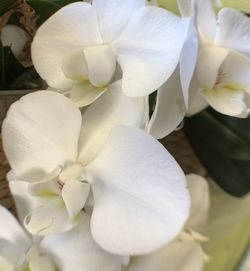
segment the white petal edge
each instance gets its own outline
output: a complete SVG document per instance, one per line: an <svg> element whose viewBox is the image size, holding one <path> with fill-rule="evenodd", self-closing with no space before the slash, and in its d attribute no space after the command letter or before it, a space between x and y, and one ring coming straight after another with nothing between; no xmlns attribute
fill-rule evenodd
<svg viewBox="0 0 250 271"><path fill-rule="evenodd" d="M207 108L209 105L208 103L201 93L197 93L197 94L191 101L189 105L189 107L186 113L186 116L189 117L193 116L193 115L197 114Z"/></svg>
<svg viewBox="0 0 250 271"><path fill-rule="evenodd" d="M177 0L178 8L180 13L182 17L190 17L192 12L192 5L193 1L191 0Z"/></svg>
<svg viewBox="0 0 250 271"><path fill-rule="evenodd" d="M241 85L242 87L246 87L250 85L250 58L236 52L230 52L222 64L220 68L220 71L222 75L222 79L219 85L224 86L230 84Z"/></svg>
<svg viewBox="0 0 250 271"><path fill-rule="evenodd" d="M9 187L15 203L15 205L17 212L18 217L21 223L23 224L24 219L27 214L30 213L33 208L37 207L38 203L35 197L31 196L29 192L29 183L17 179L16 175L15 177L14 175L13 178L8 177L14 172L9 172L7 176L7 178L9 182Z"/></svg>
<svg viewBox="0 0 250 271"><path fill-rule="evenodd" d="M97 100L107 89L106 87L102 87L98 88L93 86L90 82L85 82L87 83L77 83L74 85L73 86L70 91L70 100L79 108L87 106L91 104Z"/></svg>
<svg viewBox="0 0 250 271"><path fill-rule="evenodd" d="M133 260L128 270L129 271L164 271L167 269L169 271L202 271L204 264L204 254L200 245L194 242L188 241L181 242L179 241L175 241L162 249L152 254L141 257L138 257Z"/></svg>
<svg viewBox="0 0 250 271"><path fill-rule="evenodd" d="M195 71L197 61L198 57L199 47L198 35L196 27L196 14L194 10L193 12L190 21L189 30L187 36L187 38L185 42L181 53L180 62L180 77L183 94L185 104L186 108L188 108L189 96L189 90L192 78Z"/></svg>
<svg viewBox="0 0 250 271"><path fill-rule="evenodd" d="M31 241L29 237L21 226L13 215L7 209L0 205L0 255L4 257L11 264L15 265L23 255L30 245Z"/></svg>
<svg viewBox="0 0 250 271"><path fill-rule="evenodd" d="M117 81L109 86L108 90L93 104L83 113L82 129L81 132L79 146L79 159L83 164L87 164L96 157L102 148L112 128L118 125L128 125L144 129L146 124L148 121L148 103L146 98L130 98L123 94L121 90L121 81Z"/></svg>
<svg viewBox="0 0 250 271"><path fill-rule="evenodd" d="M194 174L190 174L186 176L187 178L188 189L190 194L191 202L191 206L190 215L188 220L186 224L186 228L197 230L201 227L205 225L207 223L209 215L210 201L210 195L208 182L201 176Z"/></svg>
<svg viewBox="0 0 250 271"><path fill-rule="evenodd" d="M102 0L93 0L93 7L96 9L98 16L100 26L100 30L105 44L113 41L119 37L128 23L131 17L137 10L145 5L145 0L125 0L127 1L119 0L108 0L110 1Z"/></svg>
<svg viewBox="0 0 250 271"><path fill-rule="evenodd" d="M90 192L90 185L87 183L81 183L80 181L76 180L68 180L63 187L62 192L62 197L64 201L70 219L74 219L80 212L83 208L87 200L88 196Z"/></svg>
<svg viewBox="0 0 250 271"><path fill-rule="evenodd" d="M80 112L69 99L60 94L49 91L38 91L33 93L26 95L12 105L7 114L2 127L3 147L8 160L17 177L24 180L31 181L38 181L59 165L63 165L67 162L74 161L76 158L79 133L81 125L81 116Z"/></svg>
<svg viewBox="0 0 250 271"><path fill-rule="evenodd" d="M190 97L189 102L188 109L186 113L186 116L191 116L198 113L208 107L208 103L207 102L203 96L201 92L202 90L202 88L199 82L196 77L196 75L194 75L190 85Z"/></svg>
<svg viewBox="0 0 250 271"><path fill-rule="evenodd" d="M90 219L88 215L82 212L79 225L75 228L69 231L64 233L51 236L46 236L41 243L41 247L52 256L55 262L61 271L72 271L72 266L74 269L74 271L80 271L84 270L93 271L121 271L120 257L113 255L109 254L101 249L95 242L92 238L89 225ZM74 253L68 253L72 251Z"/></svg>
<svg viewBox="0 0 250 271"><path fill-rule="evenodd" d="M215 41L215 44L229 48L250 56L250 50L249 46L250 40L250 23L249 18L240 12L229 8L222 8L218 14L218 29Z"/></svg>
<svg viewBox="0 0 250 271"><path fill-rule="evenodd" d="M186 112L185 107L180 80L178 69L177 69L167 82L158 90L157 96L157 100L156 104L155 109L147 127L147 131L155 138L160 139L166 136L175 130L180 123L181 123L184 118Z"/></svg>
<svg viewBox="0 0 250 271"><path fill-rule="evenodd" d="M203 88L213 88L213 87L216 83L217 78L219 71L221 65L226 58L228 56L229 52L228 50L224 48L211 45L207 45L209 46L202 46L199 51L197 65L196 64L195 76L198 81Z"/></svg>
<svg viewBox="0 0 250 271"><path fill-rule="evenodd" d="M35 235L44 236L66 231L71 229L75 227L79 222L79 217L75 217L74 219L70 219L67 210L63 201L59 196L45 196L40 198L40 205L32 210L24 219L24 225L28 232Z"/></svg>
<svg viewBox="0 0 250 271"><path fill-rule="evenodd" d="M226 87L217 87L219 88L209 89L205 90L202 92L203 96L209 104L211 106L217 111L223 114L236 117L244 118L248 116L248 110L247 105L245 101L245 93L243 89L233 89Z"/></svg>
<svg viewBox="0 0 250 271"><path fill-rule="evenodd" d="M161 8L150 6L138 10L131 19L121 36L112 45L115 54L123 72L122 89L125 94L132 97L146 96L158 89L171 75L174 71L179 61L182 48L187 34L189 23L189 19L182 19Z"/></svg>
<svg viewBox="0 0 250 271"><path fill-rule="evenodd" d="M56 267L49 256L43 253L43 254L37 256L30 259L29 264L29 266L30 270L35 271L56 271Z"/></svg>
<svg viewBox="0 0 250 271"><path fill-rule="evenodd" d="M7 260L4 256L0 256L0 270L7 271L13 271L14 267L14 265Z"/></svg>
<svg viewBox="0 0 250 271"><path fill-rule="evenodd" d="M213 43L216 36L217 28L217 20L216 15L211 2L210 0L198 0L200 1L195 1L195 6L197 9L197 25L202 42L207 43Z"/></svg>
<svg viewBox="0 0 250 271"><path fill-rule="evenodd" d="M189 210L189 196L186 187L186 180L180 167L172 157L158 141L144 132L135 128L126 126L119 126L112 130L103 150L95 160L86 167L86 171L91 181L91 185L94 197L94 208L91 220L91 229L93 237L100 246L109 252L121 255L137 255L149 253L163 246L175 238L182 228L188 216Z"/></svg>
<svg viewBox="0 0 250 271"><path fill-rule="evenodd" d="M54 14L38 29L32 44L32 58L34 66L41 77L46 80L49 86L60 89L65 90L69 89L72 85L72 81L65 77L62 68L62 62L63 58L66 54L78 49L82 49L87 46L95 45L103 43L99 32L98 21L95 10L89 3L78 2L67 5Z"/></svg>

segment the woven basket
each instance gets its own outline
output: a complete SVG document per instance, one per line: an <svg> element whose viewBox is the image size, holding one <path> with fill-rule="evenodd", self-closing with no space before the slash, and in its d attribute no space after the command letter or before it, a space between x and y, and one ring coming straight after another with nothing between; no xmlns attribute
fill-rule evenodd
<svg viewBox="0 0 250 271"><path fill-rule="evenodd" d="M2 146L2 141L0 138L1 143L0 152L0 204L4 206L14 213L15 213L15 210L13 200L10 193L6 179L6 175L10 168L4 154Z"/></svg>
<svg viewBox="0 0 250 271"><path fill-rule="evenodd" d="M22 96L31 92L30 90L1 90L0 93L0 122L1 124L11 104L22 97Z"/></svg>
<svg viewBox="0 0 250 271"><path fill-rule="evenodd" d="M14 213L15 213L15 210L13 200L10 193L6 179L6 175L10 168L6 159L3 150L2 145L1 134L0 137L0 204L6 207ZM2 125L2 122L5 117L8 110L11 104L22 97L24 95L30 92L29 90L1 90L0 93L0 125Z"/></svg>

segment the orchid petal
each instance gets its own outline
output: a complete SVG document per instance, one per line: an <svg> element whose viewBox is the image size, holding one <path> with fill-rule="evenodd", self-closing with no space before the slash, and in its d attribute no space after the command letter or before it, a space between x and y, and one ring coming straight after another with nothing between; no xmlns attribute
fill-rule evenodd
<svg viewBox="0 0 250 271"><path fill-rule="evenodd" d="M201 93L202 92L197 92L196 94L190 101L188 109L185 115L189 117L194 115L197 114L202 111L209 106L208 102L206 100Z"/></svg>
<svg viewBox="0 0 250 271"><path fill-rule="evenodd" d="M82 175L84 169L81 163L77 162L78 163L69 164L65 167L64 168L61 172L59 176L60 182L63 182L64 184L69 180L77 180L81 179L81 175Z"/></svg>
<svg viewBox="0 0 250 271"><path fill-rule="evenodd" d="M107 0L109 1L103 0L93 0L93 6L97 11L100 26L100 30L102 34L103 39L105 43L111 42L119 37L125 27L128 23L131 17L137 10L145 5L145 0Z"/></svg>
<svg viewBox="0 0 250 271"><path fill-rule="evenodd" d="M123 72L122 90L126 95L134 97L145 96L158 89L171 75L174 71L179 61L181 52L188 30L189 20L180 18L161 8L150 6L138 10L131 19L125 30L118 39L112 45L114 51L116 55Z"/></svg>
<svg viewBox="0 0 250 271"><path fill-rule="evenodd" d="M180 231L187 218L189 211L189 197L186 187L186 181L181 169L172 157L158 141L144 132L135 128L126 126L120 126L113 129L102 151L96 159L86 167L86 172L90 180L95 202L91 222L91 228L92 234L97 243L107 251L121 255L136 255L149 253L161 247L175 238Z"/></svg>
<svg viewBox="0 0 250 271"><path fill-rule="evenodd" d="M40 206L35 208L26 216L24 221L24 225L28 231L32 234L43 236L58 233L56 232L61 232L69 230L77 225L78 221L77 217L76 219L70 220L67 210L63 201L59 196L48 196L46 197L44 196L40 198Z"/></svg>
<svg viewBox="0 0 250 271"><path fill-rule="evenodd" d="M246 87L250 85L250 58L236 52L230 52L226 59L225 60L222 64L220 68L221 78L221 82L218 84L222 86L233 84L241 86Z"/></svg>
<svg viewBox="0 0 250 271"><path fill-rule="evenodd" d="M8 210L1 206L0 207L0 239L4 239L9 241L17 245L21 248L25 249L26 248L30 245L30 239L16 219ZM19 241L18 245L17 241Z"/></svg>
<svg viewBox="0 0 250 271"><path fill-rule="evenodd" d="M186 225L187 228L196 230L200 227L206 224L208 219L209 214L210 200L209 189L208 182L202 177L198 175L193 174L189 174L188 176L187 174L187 179L188 189L190 193L191 202L191 206L190 215Z"/></svg>
<svg viewBox="0 0 250 271"><path fill-rule="evenodd" d="M189 90L191 82L195 69L198 56L199 47L198 46L198 35L195 23L196 18L196 14L194 12L193 14L190 21L190 22L188 35L183 47L180 60L180 77L183 94L183 96L186 108L188 108L189 96Z"/></svg>
<svg viewBox="0 0 250 271"><path fill-rule="evenodd" d="M124 95L121 90L121 81L118 81L110 85L106 93L86 110L83 115L83 124L80 137L79 150L79 159L83 164L87 164L97 156L104 144L112 128L118 125L124 125L133 126L141 128L144 128L148 120L148 104L145 98L131 98Z"/></svg>
<svg viewBox="0 0 250 271"><path fill-rule="evenodd" d="M82 49L87 46L97 45L103 43L99 31L98 22L95 10L89 3L77 2L64 7L54 14L38 29L32 45L32 57L33 63L40 76L45 80L46 80L49 86L65 90L72 86L72 81L66 78L62 69L62 62L63 58L66 54L78 49Z"/></svg>
<svg viewBox="0 0 250 271"><path fill-rule="evenodd" d="M28 182L24 182L19 180L15 177L16 178L10 181L8 177L9 183L9 187L14 200L17 213L19 219L23 224L24 219L28 213L30 213L32 209L33 209L38 206L38 202L36 198L32 196L29 192L29 184Z"/></svg>
<svg viewBox="0 0 250 271"><path fill-rule="evenodd" d="M190 17L192 12L192 2L194 1L190 0L177 0L178 8L180 13L182 17Z"/></svg>
<svg viewBox="0 0 250 271"><path fill-rule="evenodd" d="M204 98L201 92L203 88L197 78L196 73L192 79L190 86L190 93L189 104L188 109L186 113L186 116L191 116L198 113L206 108L208 105L207 101Z"/></svg>
<svg viewBox="0 0 250 271"><path fill-rule="evenodd" d="M206 46L201 48L198 57L198 61L196 67L195 75L203 88L213 88L213 87L216 83L220 67L223 62L226 58L229 52L227 49L219 47L213 46Z"/></svg>
<svg viewBox="0 0 250 271"><path fill-rule="evenodd" d="M51 259L48 255L44 254L41 255L33 258L29 261L29 267L31 271L56 271L56 268Z"/></svg>
<svg viewBox="0 0 250 271"><path fill-rule="evenodd" d="M142 257L138 257L133 260L130 267L128 271L163 271L167 270L170 271L202 271L204 263L204 255L200 245L194 242L188 241L181 242L179 241L175 241L162 249L150 255L147 255Z"/></svg>
<svg viewBox="0 0 250 271"><path fill-rule="evenodd" d="M240 12L229 8L224 8L219 11L218 17L218 29L216 38L215 43L218 45L224 46L240 52L249 56L250 56L250 50L249 46L250 42L250 22L248 17L244 15Z"/></svg>
<svg viewBox="0 0 250 271"><path fill-rule="evenodd" d="M90 192L90 185L87 183L82 183L76 180L68 180L63 187L62 192L62 197L69 215L70 219L74 219L79 213L84 206L87 200L88 196Z"/></svg>
<svg viewBox="0 0 250 271"><path fill-rule="evenodd" d="M64 165L64 163L75 160L77 153L78 138L81 124L81 115L79 110L67 98L60 94L48 91L39 91L25 96L19 101L12 105L3 124L2 130L4 151L11 166L18 178L30 181L38 181L59 165Z"/></svg>
<svg viewBox="0 0 250 271"><path fill-rule="evenodd" d="M116 59L114 55L110 46L108 45L103 45L101 46L94 46L88 47L84 49L84 53L88 69L89 75L89 79L92 84L97 87L102 87L107 85L111 80L114 75L116 66Z"/></svg>
<svg viewBox="0 0 250 271"><path fill-rule="evenodd" d="M70 94L70 98L73 103L78 107L83 107L89 105L99 98L106 90L106 87L102 87L98 88L87 82L85 83L79 83L74 85L71 90Z"/></svg>
<svg viewBox="0 0 250 271"><path fill-rule="evenodd" d="M148 130L151 135L158 139L162 138L166 136L172 132L181 122L184 118L186 112L180 82L180 78L178 70L177 69L173 75L170 78L159 90L157 96L157 100L155 109L148 126Z"/></svg>
<svg viewBox="0 0 250 271"><path fill-rule="evenodd" d="M209 104L211 106L217 111L223 114L231 116L240 117L247 117L248 113L247 114L247 109L245 101L245 95L244 90L240 89L234 89L227 87L216 87L218 88L204 90L202 93L204 97Z"/></svg>
<svg viewBox="0 0 250 271"><path fill-rule="evenodd" d="M197 13L197 24L200 36L202 41L206 43L213 43L214 40L216 35L217 27L217 21L215 12L214 12L212 4L210 0L198 0L200 1L196 1Z"/></svg>
<svg viewBox="0 0 250 271"><path fill-rule="evenodd" d="M94 241L91 235L89 226L90 220L89 216L82 212L79 225L75 228L67 232L51 236L46 236L42 241L40 245L47 252L52 255L55 262L58 267L61 271L72 271L70 270L79 271L85 270L92 271L121 271L120 261L120 257L109 254L101 249ZM71 253L72 250L75 253Z"/></svg>
<svg viewBox="0 0 250 271"><path fill-rule="evenodd" d="M42 181L36 182L32 182L28 184L28 190L30 194L30 195L34 196L38 196L38 197L46 195L46 196L51 195L53 196L56 195L60 194L61 190L60 191L59 180L59 175L61 171L61 167L57 167L57 168L47 175Z"/></svg>
<svg viewBox="0 0 250 271"><path fill-rule="evenodd" d="M25 232L12 214L8 210L1 206L0 207L0 255L4 258L11 264L15 265L23 255L30 245L31 241L27 234ZM0 268L4 262L0 256ZM4 263L7 265L7 262Z"/></svg>
<svg viewBox="0 0 250 271"><path fill-rule="evenodd" d="M2 268L1 264L2 266L6 268L12 267L11 271L16 271L15 266L19 265L25 258L25 254L26 250L28 247L24 248L19 245L17 245L18 240L14 243L4 239L0 239L0 268ZM2 271L8 271L5 269L0 269Z"/></svg>
<svg viewBox="0 0 250 271"><path fill-rule="evenodd" d="M13 271L14 267L14 265L8 261L5 257L1 256L0 257L0 270L7 271Z"/></svg>

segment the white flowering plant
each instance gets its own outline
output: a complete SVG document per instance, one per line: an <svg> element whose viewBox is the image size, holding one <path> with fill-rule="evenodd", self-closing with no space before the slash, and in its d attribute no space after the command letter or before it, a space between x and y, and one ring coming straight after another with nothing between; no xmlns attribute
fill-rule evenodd
<svg viewBox="0 0 250 271"><path fill-rule="evenodd" d="M6 176L17 209L17 219L5 207L0 207L0 270L7 271L173 271L232 270L246 248L249 240L249 194L250 137L248 133L250 104L250 19L240 11L226 7L220 1L200 0L177 0L178 15L167 9L162 1L124 0L62 1L52 1L47 5L42 1L43 10L53 6L56 10L50 11L46 18L38 16L39 5L36 0L17 3L1 17L1 48L5 48L18 63L24 65L24 51L29 52L32 60L31 64L45 87L26 95L12 104L2 124L3 149L11 169ZM158 139L166 138L179 128L183 129L209 173L224 190L238 197L245 196L238 201L248 207L236 215L232 206L232 213L238 221L221 241L217 236L225 227L227 219L224 208L214 220L214 211L220 210L216 202L213 182L195 174L187 174ZM214 253L220 250L228 238L232 239L239 225L243 228L238 236L240 253L232 249L228 252L239 255L225 269ZM12 16L17 10L25 18L23 7L32 8L32 3L36 14L20 26L11 24ZM217 187L221 198L233 206L241 206ZM2 64L1 74L5 74L7 68Z"/></svg>

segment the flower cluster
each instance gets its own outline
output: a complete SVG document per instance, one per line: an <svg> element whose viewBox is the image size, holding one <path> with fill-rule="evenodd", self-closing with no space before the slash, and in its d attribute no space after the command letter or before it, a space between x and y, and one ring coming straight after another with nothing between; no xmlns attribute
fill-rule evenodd
<svg viewBox="0 0 250 271"><path fill-rule="evenodd" d="M55 271L105 271L161 271L168 267L170 271L193 270L202 270L205 256L199 243L208 239L197 232L206 223L209 209L209 194L207 182L201 177L194 175L185 176L179 165L169 153L157 140L166 136L176 129L186 115L197 113L209 104L221 113L238 117L247 117L249 112L250 60L250 20L239 12L228 8L222 8L216 16L210 0L179 0L180 17L152 3L147 3L143 0L93 0L92 3L78 2L67 5L49 18L38 30L32 44L32 58L35 69L48 85L48 89L28 94L12 105L3 123L2 132L4 150L11 168L7 178L16 204L20 225L4 208L0 208L0 267L5 271L38 271L42 270ZM149 98L158 95L152 111L149 105Z"/></svg>

